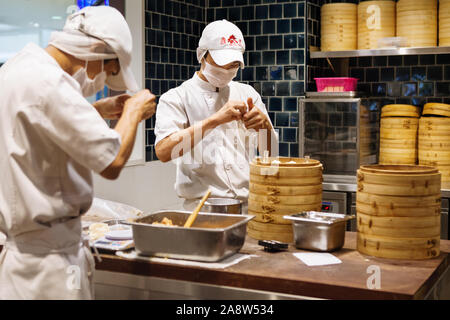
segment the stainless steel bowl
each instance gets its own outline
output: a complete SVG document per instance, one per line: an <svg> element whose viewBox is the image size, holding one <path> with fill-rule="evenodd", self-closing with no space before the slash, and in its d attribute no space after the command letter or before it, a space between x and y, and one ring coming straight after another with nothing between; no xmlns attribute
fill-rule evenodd
<svg viewBox="0 0 450 320"><path fill-rule="evenodd" d="M201 212L215 213L234 214L242 214L242 209L243 201L237 199L223 198L208 198L201 210Z"/></svg>
<svg viewBox="0 0 450 320"><path fill-rule="evenodd" d="M356 217L353 215L349 215L309 211L291 215L284 216L284 219L291 220L293 227L294 241L296 248L317 251L332 251L339 250L343 246L345 239L345 235L346 221Z"/></svg>

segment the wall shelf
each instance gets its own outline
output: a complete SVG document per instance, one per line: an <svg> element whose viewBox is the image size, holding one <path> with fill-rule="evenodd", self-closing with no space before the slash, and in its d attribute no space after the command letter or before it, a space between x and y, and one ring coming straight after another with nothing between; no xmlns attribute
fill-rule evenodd
<svg viewBox="0 0 450 320"><path fill-rule="evenodd" d="M450 46L444 47L419 47L409 48L409 47L390 49L383 49L363 50L341 51L330 51L326 52L318 51L310 51L310 58L314 59L321 58L343 58L358 57L381 56L387 56L410 55L416 55L439 54L450 54Z"/></svg>

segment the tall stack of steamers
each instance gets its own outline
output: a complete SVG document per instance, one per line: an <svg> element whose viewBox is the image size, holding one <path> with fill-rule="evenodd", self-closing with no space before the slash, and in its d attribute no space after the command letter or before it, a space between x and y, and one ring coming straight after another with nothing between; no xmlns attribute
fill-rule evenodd
<svg viewBox="0 0 450 320"><path fill-rule="evenodd" d="M326 4L321 7L321 51L341 51L363 49L375 49L384 47L387 43L382 40L397 37L402 38L406 41L400 46L413 47L436 47L439 39L439 46L450 46L450 0L439 0L439 12L438 8L438 0L400 0L396 2L392 0L378 0L376 1L363 1L358 4L344 3L336 3Z"/></svg>

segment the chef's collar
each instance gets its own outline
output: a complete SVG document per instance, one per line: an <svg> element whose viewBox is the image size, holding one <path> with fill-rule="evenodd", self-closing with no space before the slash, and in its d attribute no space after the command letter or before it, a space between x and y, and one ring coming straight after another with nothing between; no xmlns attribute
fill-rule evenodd
<svg viewBox="0 0 450 320"><path fill-rule="evenodd" d="M193 77L197 85L203 90L209 92L218 92L224 89L225 88L218 88L209 83L210 82L205 81L198 76L198 72L195 72Z"/></svg>

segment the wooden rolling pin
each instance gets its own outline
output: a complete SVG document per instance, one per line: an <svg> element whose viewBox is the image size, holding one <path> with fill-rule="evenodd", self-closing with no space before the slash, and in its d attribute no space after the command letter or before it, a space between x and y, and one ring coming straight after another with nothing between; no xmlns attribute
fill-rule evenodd
<svg viewBox="0 0 450 320"><path fill-rule="evenodd" d="M183 226L188 228L191 227L195 220L199 212L210 195L211 194L211 190L208 190L206 194L205 194L200 202L193 212L189 217Z"/></svg>

